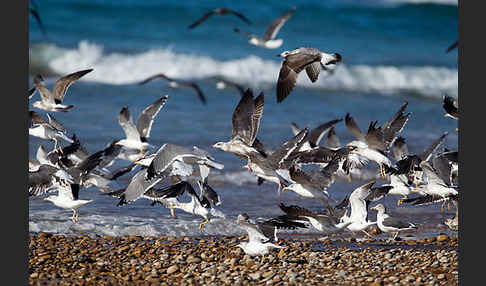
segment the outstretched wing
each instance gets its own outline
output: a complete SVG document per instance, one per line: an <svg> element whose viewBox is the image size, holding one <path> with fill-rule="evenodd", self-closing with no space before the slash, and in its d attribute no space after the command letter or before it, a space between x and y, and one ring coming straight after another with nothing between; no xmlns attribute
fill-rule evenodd
<svg viewBox="0 0 486 286"><path fill-rule="evenodd" d="M55 83L53 88L53 92L54 98L56 103L60 104L65 96L67 90L70 86L74 82L93 70L94 69L85 69L87 70L83 70L69 74L58 79Z"/></svg>
<svg viewBox="0 0 486 286"><path fill-rule="evenodd" d="M137 120L137 126L136 126L142 141L144 141L149 137L153 122L154 118L158 113L164 105L169 96L163 96L152 104L145 108L139 116Z"/></svg>
<svg viewBox="0 0 486 286"><path fill-rule="evenodd" d="M133 120L127 107L125 107L127 106L123 107L119 114L118 119L119 124L122 128L128 140L133 140L137 141L140 140L140 135L138 131L133 122Z"/></svg>
<svg viewBox="0 0 486 286"><path fill-rule="evenodd" d="M276 19L271 23L263 37L264 40L271 40L275 38L279 31L285 23L292 15L295 12L296 8L294 7Z"/></svg>

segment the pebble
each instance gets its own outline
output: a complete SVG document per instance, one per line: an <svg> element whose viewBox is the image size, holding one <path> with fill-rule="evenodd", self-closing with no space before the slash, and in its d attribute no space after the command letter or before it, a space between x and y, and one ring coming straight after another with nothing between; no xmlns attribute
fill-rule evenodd
<svg viewBox="0 0 486 286"><path fill-rule="evenodd" d="M94 237L80 235L30 234L29 239L29 285L36 285L189 285L218 285L222 284L245 285L252 284L281 285L346 285L350 284L365 285L420 285L437 284L458 285L458 249L457 245L431 243L426 240L422 242L416 241L417 245L407 245L407 242L394 242L391 247L382 247L384 241L364 241L349 243L344 240L338 241L332 240L325 244L307 238L295 239L282 238L279 244L287 248L282 256L277 250L265 256L265 263L261 263L260 257L249 257L241 249L231 248L247 237L231 237L197 238L191 237L173 238L167 236L149 237L134 236L126 237Z"/></svg>

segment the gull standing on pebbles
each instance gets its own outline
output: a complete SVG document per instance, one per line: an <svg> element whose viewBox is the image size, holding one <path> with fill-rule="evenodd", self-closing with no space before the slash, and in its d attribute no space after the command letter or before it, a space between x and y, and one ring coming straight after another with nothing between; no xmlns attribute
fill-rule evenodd
<svg viewBox="0 0 486 286"><path fill-rule="evenodd" d="M275 38L279 31L285 23L292 15L295 12L296 8L294 7L273 21L267 30L264 36L262 37L243 31L237 28L233 28L235 32L242 34L250 38L249 43L253 45L269 49L274 49L280 47L284 41L281 39L275 39Z"/></svg>
<svg viewBox="0 0 486 286"><path fill-rule="evenodd" d="M390 232L394 232L395 234L392 239L393 241L397 237L399 232L405 230L418 229L414 224L401 221L385 213L385 207L381 204L377 204L377 205L369 209L377 211L377 223L378 227L381 231L386 233Z"/></svg>
<svg viewBox="0 0 486 286"><path fill-rule="evenodd" d="M80 78L93 70L94 69L88 69L69 74L60 78L55 82L52 92L45 86L45 83L41 75L36 75L34 78L34 87L38 90L41 97L41 101L35 101L32 106L46 111L61 112L66 112L74 106L72 105L65 105L61 104L70 85L74 82Z"/></svg>
<svg viewBox="0 0 486 286"><path fill-rule="evenodd" d="M244 252L250 256L262 255L262 262L265 255L269 253L272 248L282 249L286 247L284 247L271 243L273 233L263 230L260 226L253 224L249 222L249 216L245 213L238 215L236 223L242 228L247 231L249 237L249 241L240 243L235 247L240 247Z"/></svg>
<svg viewBox="0 0 486 286"><path fill-rule="evenodd" d="M280 103L288 96L295 86L298 75L304 68L309 78L313 83L317 81L321 68L326 69L328 65L335 65L343 60L339 53L327 54L317 49L309 47L302 47L297 49L289 51L285 51L278 55L276 55L284 58L279 74L276 90L277 90L277 102Z"/></svg>

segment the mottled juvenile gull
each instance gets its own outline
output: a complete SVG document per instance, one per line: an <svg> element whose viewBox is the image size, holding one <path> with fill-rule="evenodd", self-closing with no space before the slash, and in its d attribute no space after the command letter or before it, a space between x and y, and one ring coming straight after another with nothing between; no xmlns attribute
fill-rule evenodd
<svg viewBox="0 0 486 286"><path fill-rule="evenodd" d="M199 19L189 26L187 27L190 29L194 28L206 20L211 16L215 14L220 15L232 14L238 17L242 20L248 24L250 24L250 22L244 15L237 11L225 8L216 8L206 13Z"/></svg>
<svg viewBox="0 0 486 286"><path fill-rule="evenodd" d="M402 221L385 213L385 207L381 204L377 204L376 206L369 208L377 211L377 223L378 227L381 231L386 233L390 232L394 232L395 234L392 239L393 241L397 237L400 231L416 229L418 228L414 224L405 222Z"/></svg>
<svg viewBox="0 0 486 286"><path fill-rule="evenodd" d="M289 51L285 51L278 55L284 58L279 74L276 90L277 90L277 102L280 103L290 94L296 84L298 74L305 69L309 78L312 82L316 82L320 73L321 67L326 68L327 65L335 65L343 60L339 53L328 54L317 49L309 47L302 47L297 49Z"/></svg>
<svg viewBox="0 0 486 286"><path fill-rule="evenodd" d="M230 140L227 142L218 142L211 146L227 152L233 153L238 156L246 159L247 155L251 153L265 155L265 153L260 146L261 144L257 138L260 122L263 113L264 103L264 95L262 91L257 98L253 98L253 93L251 89L247 89L244 96L240 100L233 113L232 118L232 134Z"/></svg>
<svg viewBox="0 0 486 286"><path fill-rule="evenodd" d="M235 32L242 34L250 38L249 43L253 45L263 47L269 49L274 49L280 47L284 41L281 39L275 39L275 38L279 31L285 23L292 15L295 12L296 8L294 7L276 19L271 23L263 37L258 36L241 30L237 28L233 28Z"/></svg>
<svg viewBox="0 0 486 286"><path fill-rule="evenodd" d="M80 78L93 70L94 69L88 69L69 74L60 78L55 82L52 92L45 86L45 83L41 75L36 75L34 78L34 85L39 92L41 97L41 101L35 101L32 106L46 111L63 112L67 111L73 107L73 105L65 105L61 104L70 85L74 82Z"/></svg>

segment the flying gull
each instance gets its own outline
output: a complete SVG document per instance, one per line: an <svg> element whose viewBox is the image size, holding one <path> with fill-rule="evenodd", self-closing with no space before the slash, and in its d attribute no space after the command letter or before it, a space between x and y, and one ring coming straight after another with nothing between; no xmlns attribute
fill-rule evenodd
<svg viewBox="0 0 486 286"><path fill-rule="evenodd" d="M28 172L28 188L29 196L39 196L53 190L61 184L66 184L71 181L70 176L63 170L54 166L45 164L41 164L37 170Z"/></svg>
<svg viewBox="0 0 486 286"><path fill-rule="evenodd" d="M172 216L174 217L174 208L180 209L185 212L203 217L204 221L199 224L198 229L201 230L206 223L210 222L210 218L213 213L212 208L221 204L221 200L213 188L209 186L206 182L197 181L200 189L200 194L198 195L190 183L184 181L180 182L165 188L158 190L147 191L144 195L144 197L160 202L163 204L167 204L171 211ZM186 203L178 201L177 198L184 194L185 192L191 197L191 201ZM174 200L167 200L172 198Z"/></svg>
<svg viewBox="0 0 486 286"><path fill-rule="evenodd" d="M333 159L327 166L320 170L315 170L311 173L307 173L300 169L297 165L293 165L289 170L290 179L291 184L283 188L282 191L287 190L291 190L303 197L322 200L330 213L332 214L332 209L328 201L329 194L327 190L334 181L334 175L337 171L339 167L338 159Z"/></svg>
<svg viewBox="0 0 486 286"><path fill-rule="evenodd" d="M46 111L61 112L66 112L74 106L72 105L63 105L62 102L64 98L67 91L71 84L93 70L94 69L88 69L69 74L58 79L54 84L52 92L47 88L43 79L41 75L36 75L34 78L34 84L35 88L39 91L41 97L41 101L35 101L32 106Z"/></svg>
<svg viewBox="0 0 486 286"><path fill-rule="evenodd" d="M303 144L299 151L303 151L311 149L317 147L322 139L326 133L338 123L344 119L340 118L338 119L331 120L320 125L310 130L306 137L303 140ZM295 135L299 133L301 129L296 123L292 122L291 125L292 131Z"/></svg>
<svg viewBox="0 0 486 286"><path fill-rule="evenodd" d="M418 180L421 178L422 171L420 169L420 163L424 161L429 161L434 151L443 143L445 139L449 132L446 132L443 134L421 153L417 155L411 154L405 154L405 157L395 163L396 166L386 167L386 172L395 175L405 175L411 178L415 183L417 189L419 182Z"/></svg>
<svg viewBox="0 0 486 286"><path fill-rule="evenodd" d="M269 49L274 49L280 47L284 41L281 39L275 39L275 38L279 31L285 23L292 15L295 12L296 8L294 7L276 19L271 23L263 37L258 36L241 30L237 28L233 28L235 32L242 34L250 38L249 43L253 45L263 47Z"/></svg>
<svg viewBox="0 0 486 286"><path fill-rule="evenodd" d="M261 145L257 138L261 118L263 113L264 103L264 95L262 91L256 98L253 98L253 93L251 89L247 89L244 96L240 100L233 113L232 118L232 132L231 139L227 142L218 142L211 146L214 148L220 149L223 151L233 153L242 158L246 158L248 154L253 153L265 156L265 152L260 145Z"/></svg>
<svg viewBox="0 0 486 286"><path fill-rule="evenodd" d="M381 204L377 204L377 205L369 209L377 211L377 223L378 227L381 231L386 233L390 232L394 232L395 234L392 239L393 241L397 237L400 231L415 229L418 229L414 224L401 221L396 218L389 215L385 213L385 207Z"/></svg>
<svg viewBox="0 0 486 286"><path fill-rule="evenodd" d="M448 53L458 47L458 40L457 40L454 42L447 48L446 53Z"/></svg>
<svg viewBox="0 0 486 286"><path fill-rule="evenodd" d="M307 47L302 47L297 49L289 51L285 51L278 55L276 55L284 58L279 74L276 90L277 90L277 102L280 103L288 96L296 84L298 74L305 69L308 77L313 83L317 81L322 66L325 70L327 65L335 65L343 60L339 53L328 54L315 48Z"/></svg>
<svg viewBox="0 0 486 286"><path fill-rule="evenodd" d="M192 165L198 165L203 164L209 167L221 169L225 166L216 162L207 153L197 148L190 150L187 148L173 144L167 143L160 147L158 151L148 159L136 161L135 164L146 164L147 167L140 170L132 179L124 192L120 197L120 202L116 205L123 205L134 201L141 197L147 190L155 185L164 178L180 175L189 176L192 172ZM182 169L173 168L176 163L179 163ZM185 172L180 174L179 169Z"/></svg>
<svg viewBox="0 0 486 286"><path fill-rule="evenodd" d="M231 86L235 88L240 92L241 96L244 96L246 91L242 85L219 76L214 78L217 80L216 87L218 89L223 89L227 87L227 86Z"/></svg>
<svg viewBox="0 0 486 286"><path fill-rule="evenodd" d="M29 114L31 123L29 129L29 135L37 137L43 139L54 140L55 144L54 148L57 150L60 139L64 140L70 143L75 142L70 138L65 135L66 129L57 121L53 117L48 114L49 122L46 121L35 112L30 110Z"/></svg>
<svg viewBox="0 0 486 286"><path fill-rule="evenodd" d="M381 127L376 127L377 121L373 121L370 123L366 136L361 130L349 113L345 117L345 124L349 132L357 139L348 143L347 146L354 146L358 148L353 152L363 158L365 163L369 160L377 162L380 168L380 173L383 179L386 177L385 167L391 167L392 165L391 160L384 153L389 151L389 149L395 140L397 133L401 132L409 117L410 113L404 115L403 112L408 104L406 102L393 117L392 119L386 122ZM351 157L350 164L354 167L361 167L362 163L354 157Z"/></svg>
<svg viewBox="0 0 486 286"><path fill-rule="evenodd" d="M459 118L459 114L458 110L457 103L452 97L445 95L443 99L443 107L445 111L446 112L444 116L447 117L449 117L458 120Z"/></svg>
<svg viewBox="0 0 486 286"><path fill-rule="evenodd" d="M253 224L249 222L249 216L245 213L239 214L236 221L237 225L244 229L248 233L249 241L240 243L235 247L240 247L244 252L250 256L262 255L262 262L265 255L269 253L272 248L281 249L286 248L278 245L271 242L273 233L268 233L268 227L262 229L262 225ZM275 229L276 232L276 226Z"/></svg>
<svg viewBox="0 0 486 286"><path fill-rule="evenodd" d="M285 142L275 149L271 154L266 157L263 156L258 153L249 153L247 156L247 164L242 167L246 168L257 176L274 183L278 184L278 195L280 195L281 188L285 186L289 178L283 178L285 171L290 165L284 163L289 156L300 147L303 138L307 135L308 130L306 127L298 134Z"/></svg>
<svg viewBox="0 0 486 286"><path fill-rule="evenodd" d="M315 228L326 235L329 234L342 232L345 228L351 224L351 222L347 222L343 224L339 224L338 219L329 214L319 213L315 213L309 210L299 206L295 205L286 206L286 205L280 202L279 208L288 215L294 217L305 219Z"/></svg>
<svg viewBox="0 0 486 286"><path fill-rule="evenodd" d="M203 15L203 16L188 27L189 29L193 29L194 28L206 20L211 16L215 14L220 15L232 14L238 17L242 20L248 24L250 24L250 22L244 15L239 12L230 9L224 8L216 8L212 10Z"/></svg>
<svg viewBox="0 0 486 286"><path fill-rule="evenodd" d="M65 187L58 187L58 196L50 196L43 199L49 201L55 205L61 208L67 209L71 209L73 212L72 220L74 223L78 223L79 209L82 206L94 200L79 200L79 184L71 184Z"/></svg>
<svg viewBox="0 0 486 286"><path fill-rule="evenodd" d="M394 142L392 151L393 159L394 157L395 161L399 161L403 159L408 155L409 155L408 148L408 146L406 142L404 137L398 136Z"/></svg>
<svg viewBox="0 0 486 286"><path fill-rule="evenodd" d="M340 219L340 223L336 226L341 227L343 224L350 223L345 227L349 230L353 232L362 231L366 234L371 237L371 235L365 231L366 228L377 223L377 221L373 222L368 219L368 208L370 201L366 200L369 196L371 192L371 189L375 181L371 181L357 188L353 191L349 197L349 203L351 207L351 212L349 216L346 212Z"/></svg>
<svg viewBox="0 0 486 286"><path fill-rule="evenodd" d="M125 134L126 138L118 141L114 144L120 145L128 149L138 150L141 154L149 148L150 144L147 143L147 139L150 135L151 130L154 118L165 104L165 103L169 96L166 95L157 100L142 111L137 120L137 125L135 125L128 109L126 106L122 108L118 116L118 121Z"/></svg>
<svg viewBox="0 0 486 286"><path fill-rule="evenodd" d="M46 32L43 24L41 20L41 18L37 10L37 7L31 8L29 6L29 14L33 16L38 24L41 31L44 36L46 35Z"/></svg>
<svg viewBox="0 0 486 286"><path fill-rule="evenodd" d="M175 88L176 88L180 86L187 86L193 88L197 93L199 97L199 98L203 104L206 104L206 99L202 91L199 86L195 83L190 81L185 81L171 78L162 73L160 73L151 76L139 83L141 85L146 83L152 80L157 78L161 78L167 80L169 83L170 87Z"/></svg>

